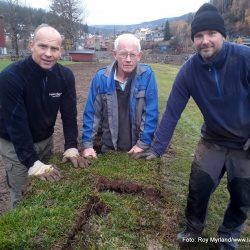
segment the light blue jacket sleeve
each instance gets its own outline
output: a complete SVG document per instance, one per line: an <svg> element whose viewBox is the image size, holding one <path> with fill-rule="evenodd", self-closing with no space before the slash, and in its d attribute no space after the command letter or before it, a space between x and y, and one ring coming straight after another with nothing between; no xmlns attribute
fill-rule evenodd
<svg viewBox="0 0 250 250"><path fill-rule="evenodd" d="M101 110L102 108L101 101L99 93L99 86L100 78L98 73L97 73L92 80L87 99L84 112L83 114L83 118L82 139L82 144L83 148L92 148L93 146L93 139L97 133L101 118Z"/></svg>
<svg viewBox="0 0 250 250"><path fill-rule="evenodd" d="M154 72L153 72L150 67L147 71L148 71L143 79L143 81L147 83L145 91L145 102L144 113L142 116L142 120L140 126L140 130L139 139L136 144L140 147L145 149L146 147L150 146L151 143L154 136L154 133L157 127L158 121L159 112L158 109L158 92L156 80Z"/></svg>

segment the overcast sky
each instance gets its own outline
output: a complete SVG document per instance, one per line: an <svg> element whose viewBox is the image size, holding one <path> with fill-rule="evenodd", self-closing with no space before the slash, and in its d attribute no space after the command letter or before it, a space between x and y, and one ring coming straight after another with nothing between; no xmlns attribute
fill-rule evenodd
<svg viewBox="0 0 250 250"><path fill-rule="evenodd" d="M162 18L175 17L191 12L196 12L199 7L204 3L210 1L208 0L141 0L81 0L86 8L87 12L85 23L89 25L104 25L109 24L113 25L124 24L135 24L140 23L146 21L150 21ZM49 9L50 0L20 0L29 7L38 8Z"/></svg>

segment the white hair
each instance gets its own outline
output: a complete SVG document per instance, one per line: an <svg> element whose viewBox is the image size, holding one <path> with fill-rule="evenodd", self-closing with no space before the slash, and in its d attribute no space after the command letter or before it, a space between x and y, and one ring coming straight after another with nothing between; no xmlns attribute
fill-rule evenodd
<svg viewBox="0 0 250 250"><path fill-rule="evenodd" d="M135 43L137 47L139 52L141 51L141 49L140 40L134 35L129 33L125 33L125 34L120 35L115 39L114 44L114 49L117 50L119 46L119 43L122 41L129 41Z"/></svg>

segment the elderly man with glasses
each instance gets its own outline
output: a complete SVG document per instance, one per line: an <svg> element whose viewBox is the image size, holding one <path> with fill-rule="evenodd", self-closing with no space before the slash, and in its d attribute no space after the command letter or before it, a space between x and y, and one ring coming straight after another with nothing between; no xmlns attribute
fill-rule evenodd
<svg viewBox="0 0 250 250"><path fill-rule="evenodd" d="M112 64L99 70L93 78L89 91L88 97L83 116L83 129L82 133L83 157L97 158L94 142L95 137L101 130L101 152L104 153L111 150L127 151L130 154L141 152L149 148L153 138L154 133L156 129L158 120L158 93L155 75L151 68L147 65L139 63L142 55L140 41L133 34L124 34L117 37L114 43L113 55L115 60Z"/></svg>

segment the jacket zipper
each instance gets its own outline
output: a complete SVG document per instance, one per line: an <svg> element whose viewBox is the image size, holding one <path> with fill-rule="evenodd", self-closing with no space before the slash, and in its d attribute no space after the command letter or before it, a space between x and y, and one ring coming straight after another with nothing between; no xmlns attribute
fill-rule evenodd
<svg viewBox="0 0 250 250"><path fill-rule="evenodd" d="M212 71L216 86L217 90L218 90L219 96L223 96L223 90L221 85L219 81L217 72L215 68L211 67L212 68L209 68L210 73Z"/></svg>

